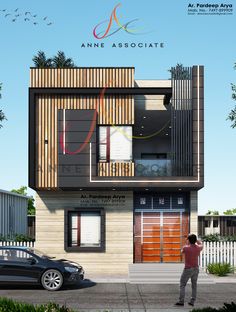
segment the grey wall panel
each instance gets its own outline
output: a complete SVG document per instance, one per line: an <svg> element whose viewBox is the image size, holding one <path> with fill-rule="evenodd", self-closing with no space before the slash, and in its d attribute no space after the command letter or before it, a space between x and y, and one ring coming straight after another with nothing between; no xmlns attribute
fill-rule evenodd
<svg viewBox="0 0 236 312"><path fill-rule="evenodd" d="M27 234L27 213L28 199L23 197L19 197L16 195L12 195L8 193L4 193L0 192L0 234L6 236L10 236L14 234Z"/></svg>
<svg viewBox="0 0 236 312"><path fill-rule="evenodd" d="M91 130L92 121L94 117L94 110L73 109L75 110L59 110L58 114L59 124L59 135L64 127L66 131L64 136L65 140L66 151L63 151L62 145L58 150L58 186L62 188L65 187L78 187L85 178L86 184L89 177L90 152L90 148L89 144L85 143L85 140ZM97 171L96 158L96 126L92 130L91 135L94 148L92 156L92 173L94 177ZM84 138L84 140L80 139Z"/></svg>

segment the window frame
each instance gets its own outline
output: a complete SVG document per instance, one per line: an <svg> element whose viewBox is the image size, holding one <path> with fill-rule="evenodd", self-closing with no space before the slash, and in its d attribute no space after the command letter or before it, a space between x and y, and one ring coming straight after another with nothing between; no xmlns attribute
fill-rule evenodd
<svg viewBox="0 0 236 312"><path fill-rule="evenodd" d="M86 207L76 207L72 208L65 208L64 213L64 250L67 252L105 252L105 213L104 208L98 208L90 207L92 208ZM78 212L78 213L82 212L86 213L87 212L99 212L101 216L101 246L97 247L89 247L73 246L69 246L69 216L70 212Z"/></svg>

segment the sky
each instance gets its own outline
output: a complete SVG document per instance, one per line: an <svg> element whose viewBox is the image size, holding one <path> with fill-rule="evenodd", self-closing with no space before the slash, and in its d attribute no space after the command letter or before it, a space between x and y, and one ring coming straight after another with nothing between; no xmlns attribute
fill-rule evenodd
<svg viewBox="0 0 236 312"><path fill-rule="evenodd" d="M126 0L120 2L111 0L66 0L35 1L23 0L0 0L0 12L0 27L1 31L0 48L0 81L2 85L2 97L0 104L8 119L0 130L0 189L10 190L28 184L28 108L29 67L33 65L32 58L39 50L43 50L48 57L54 56L58 50L64 51L68 57L72 57L77 66L135 66L135 79L169 79L168 68L182 62L183 66L205 65L205 187L199 191L199 213L203 214L210 209L222 211L236 207L235 193L236 157L236 129L230 128L230 122L226 121L227 115L234 106L231 96L231 83L236 82L236 72L233 68L236 58L236 43L232 34L236 26L236 11L231 15L188 15L188 7L190 3L196 7L197 3L206 4L229 4L233 2L169 0L148 0L144 1ZM117 14L122 24L138 19L128 26L135 34L127 33L122 29L113 35L102 40L96 40L93 35L93 28L101 22L110 18L111 12L118 3ZM164 48L111 48L111 43L164 43ZM103 42L105 47L93 48L82 48L81 43L99 43ZM29 194L34 194L33 190L29 190Z"/></svg>

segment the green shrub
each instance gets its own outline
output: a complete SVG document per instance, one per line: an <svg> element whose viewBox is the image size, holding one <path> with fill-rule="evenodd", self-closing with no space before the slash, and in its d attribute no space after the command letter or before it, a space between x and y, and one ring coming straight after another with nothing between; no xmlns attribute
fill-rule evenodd
<svg viewBox="0 0 236 312"><path fill-rule="evenodd" d="M225 276L229 273L235 272L234 271L234 270L229 263L210 263L212 264L208 264L207 269L209 273L220 276Z"/></svg>
<svg viewBox="0 0 236 312"><path fill-rule="evenodd" d="M236 304L233 302L229 303L231 304L225 303L224 302L224 306L218 311L222 312L220 311L225 312L235 312L236 310Z"/></svg>
<svg viewBox="0 0 236 312"><path fill-rule="evenodd" d="M220 235L216 233L217 234L211 234L203 236L202 239L204 241L213 242L217 242L221 240L222 240Z"/></svg>
<svg viewBox="0 0 236 312"><path fill-rule="evenodd" d="M197 309L195 307L192 311L191 309L191 312L235 312L236 310L236 304L233 302L229 303L231 304L226 303L225 302L223 307L218 309L209 307Z"/></svg>
<svg viewBox="0 0 236 312"><path fill-rule="evenodd" d="M36 240L31 237L27 235L21 234L14 233L16 234L8 235L4 235L0 234L0 241L9 242L13 242L11 241L18 242L25 242L34 241Z"/></svg>
<svg viewBox="0 0 236 312"><path fill-rule="evenodd" d="M219 310L214 308L208 307L205 308L197 309L196 308L190 311L193 312L216 312Z"/></svg>
<svg viewBox="0 0 236 312"><path fill-rule="evenodd" d="M232 235L222 236L217 233L216 234L212 234L206 235L202 237L202 241L213 242L226 241L224 242L231 241L233 242L236 241L236 235Z"/></svg>
<svg viewBox="0 0 236 312"><path fill-rule="evenodd" d="M7 298L0 298L0 312L72 312L74 311L64 306L59 306L58 304L54 303L50 303L43 305L38 305L34 306L33 304L21 303L12 300Z"/></svg>

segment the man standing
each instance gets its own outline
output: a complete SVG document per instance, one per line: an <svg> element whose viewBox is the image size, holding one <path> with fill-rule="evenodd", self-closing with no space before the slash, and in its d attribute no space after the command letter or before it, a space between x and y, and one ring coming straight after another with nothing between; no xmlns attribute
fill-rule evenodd
<svg viewBox="0 0 236 312"><path fill-rule="evenodd" d="M195 234L191 234L189 235L188 236L187 243L188 244L183 247L182 252L184 254L185 258L185 267L182 273L180 280L180 290L179 301L174 305L178 306L182 306L184 305L185 293L185 287L189 279L191 278L192 292L191 300L187 303L192 306L193 306L196 299L197 287L197 282L199 271L198 262L198 258L203 248L202 244L197 238Z"/></svg>

